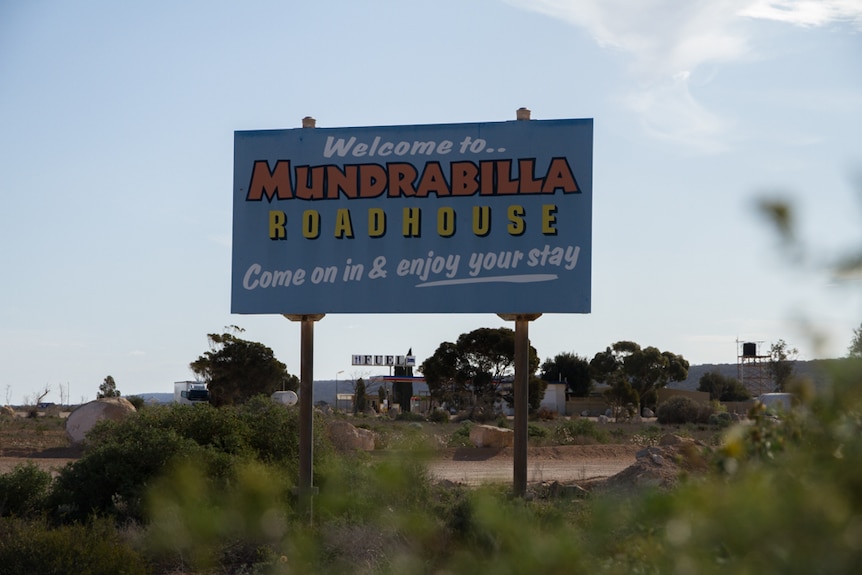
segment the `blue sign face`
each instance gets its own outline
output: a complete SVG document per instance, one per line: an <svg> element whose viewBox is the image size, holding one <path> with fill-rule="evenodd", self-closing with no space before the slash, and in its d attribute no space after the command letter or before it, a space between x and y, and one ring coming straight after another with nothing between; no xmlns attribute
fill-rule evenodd
<svg viewBox="0 0 862 575"><path fill-rule="evenodd" d="M593 121L585 119L439 125L240 131L235 133L233 204L232 312L252 314L380 313L589 313L591 293L592 159Z"/></svg>

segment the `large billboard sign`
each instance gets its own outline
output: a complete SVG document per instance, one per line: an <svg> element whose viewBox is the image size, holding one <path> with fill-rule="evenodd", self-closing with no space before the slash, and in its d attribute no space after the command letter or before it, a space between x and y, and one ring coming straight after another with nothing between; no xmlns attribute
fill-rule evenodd
<svg viewBox="0 0 862 575"><path fill-rule="evenodd" d="M252 314L376 313L589 313L591 294L592 182L592 119L461 124L240 131L235 132L233 203L232 312Z"/></svg>

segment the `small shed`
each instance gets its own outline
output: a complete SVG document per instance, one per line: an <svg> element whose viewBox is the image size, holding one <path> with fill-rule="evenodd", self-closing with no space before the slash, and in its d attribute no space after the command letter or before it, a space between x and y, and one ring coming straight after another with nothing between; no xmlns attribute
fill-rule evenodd
<svg viewBox="0 0 862 575"><path fill-rule="evenodd" d="M562 415L566 415L566 392L567 384L562 382L557 383L548 383L544 396L540 404L540 408L544 408Z"/></svg>

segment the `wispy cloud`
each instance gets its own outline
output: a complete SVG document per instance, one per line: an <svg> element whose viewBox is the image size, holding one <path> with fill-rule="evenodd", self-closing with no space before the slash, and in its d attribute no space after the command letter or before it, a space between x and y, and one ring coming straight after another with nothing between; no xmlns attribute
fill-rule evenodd
<svg viewBox="0 0 862 575"><path fill-rule="evenodd" d="M754 57L758 20L770 20L799 26L814 27L839 22L852 22L862 30L862 3L856 0L576 0L507 0L511 4L565 21L588 32L599 45L627 54L630 58L630 71L635 85L625 101L643 118L645 128L658 138L667 139L708 151L721 149L722 137L727 130L721 118L713 114L692 97L690 88L693 76L698 69L709 64L721 65Z"/></svg>
<svg viewBox="0 0 862 575"><path fill-rule="evenodd" d="M862 31L862 4L857 0L759 0L746 3L750 4L738 12L741 16L778 21L800 26L813 27L822 26L838 22L850 22Z"/></svg>
<svg viewBox="0 0 862 575"><path fill-rule="evenodd" d="M689 72L680 72L668 80L652 82L622 98L628 107L637 113L644 130L654 138L674 142L684 146L692 147L702 152L720 152L724 147L724 134L727 130L729 121L721 118L704 107L690 93Z"/></svg>
<svg viewBox="0 0 862 575"><path fill-rule="evenodd" d="M601 45L627 53L632 59L634 72L649 78L659 76L672 77L681 72L691 72L693 68L708 62L720 62L738 59L749 51L746 35L733 26L741 20L737 13L751 3L740 0L535 0L509 0L513 4L560 19L584 29Z"/></svg>

